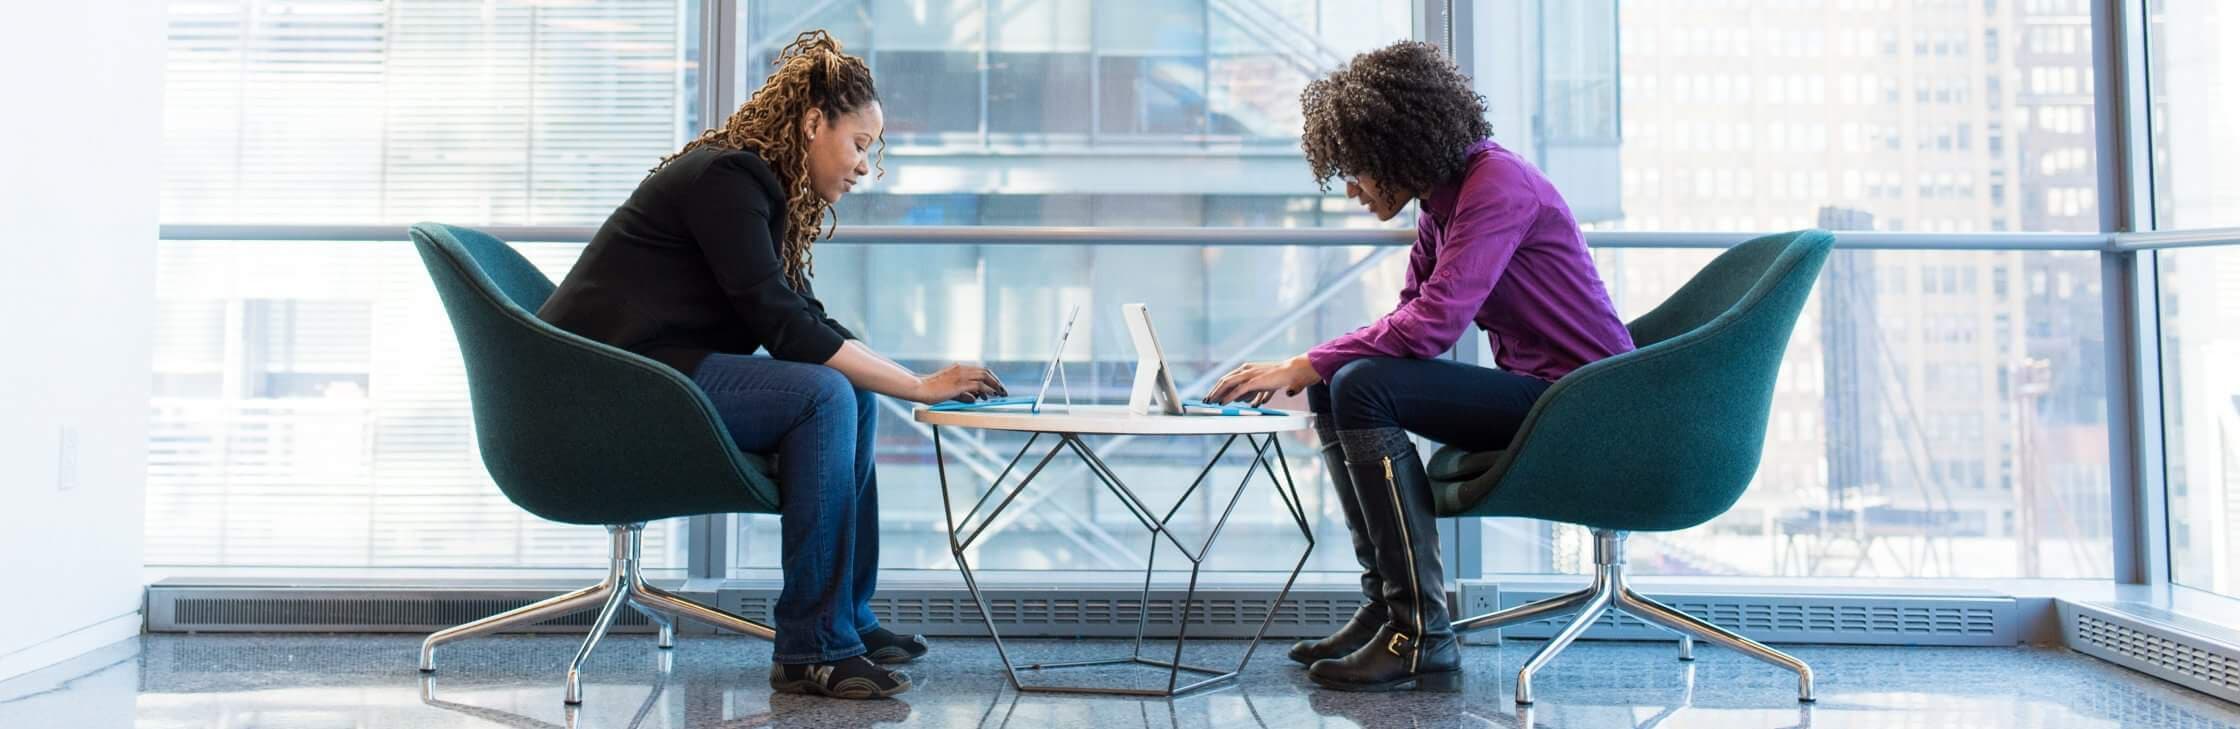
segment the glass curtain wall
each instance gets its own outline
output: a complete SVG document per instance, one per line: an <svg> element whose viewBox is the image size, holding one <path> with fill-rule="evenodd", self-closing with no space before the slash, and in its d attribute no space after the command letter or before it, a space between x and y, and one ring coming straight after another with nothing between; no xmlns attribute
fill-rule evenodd
<svg viewBox="0 0 2240 729"><path fill-rule="evenodd" d="M2164 458L2168 504L2171 580L2179 585L2240 597L2240 540L2230 535L2240 516L2240 232L2226 245L2152 252L2158 275ZM2148 28L2151 155L2155 228L2163 231L2240 227L2240 133L2229 121L2240 107L2240 52L2229 41L2240 29L2240 6L2203 0L2144 0Z"/></svg>
<svg viewBox="0 0 2240 729"><path fill-rule="evenodd" d="M661 0L556 3L507 0L179 0L168 4L162 222L289 225L394 223L597 225L649 168L697 127L698 3ZM154 567L468 568L598 567L608 547L601 531L544 522L511 505L492 485L475 449L465 379L449 327L421 265L406 244L302 242L169 241L159 247L158 322L149 449L147 563ZM682 568L681 521L647 529L648 564ZM576 248L528 244L524 250L553 278L565 274Z"/></svg>
<svg viewBox="0 0 2240 729"><path fill-rule="evenodd" d="M1478 3L1460 49L1502 142L1545 168L1592 230L1755 232L1811 227L1915 233L2095 232L2098 222L2090 11L2084 0L1725 0ZM392 223L595 226L658 159L699 129L699 1L183 0L170 4L163 221L289 225ZM1650 573L1762 577L2108 577L2111 563L2105 344L2098 255L2072 252L1843 250L1832 261L1790 344L1756 484L1733 513L1702 528L1640 541L1636 563ZM1314 186L1298 148L1298 89L1349 56L1411 35L1410 4L1348 0L929 0L757 0L738 7L733 94L752 94L777 50L804 28L826 28L871 62L887 101L886 174L839 206L840 225L1374 227L1353 205ZM186 566L517 567L596 564L601 534L539 522L503 501L479 466L455 344L417 262L402 245L308 241L164 243L150 479L149 563ZM1289 355L1389 310L1403 276L1398 247L829 245L818 253L818 288L841 319L905 362L987 361L1014 383L1036 379L1066 306L1086 312L1066 359L1076 399L1119 398L1132 356L1115 316L1119 303L1150 301L1186 385L1238 359ZM2228 131L2215 107L2231 56L2213 42L2232 12L2206 0L2148 0L2154 22L2155 183L2161 227L2232 225ZM2217 253L2162 254L2175 564L2185 582L2227 584L2212 508L2211 465L2218 388ZM1112 570L1141 546L1123 512L1092 496L1079 472L1055 474L989 567ZM888 568L946 569L928 439L895 403L880 426ZM1524 520L1466 522L1486 573L1580 572L1588 546L1576 531ZM1709 259L1711 251L1603 248L1595 256L1622 314L1646 312ZM1240 513L1221 569L1273 570L1294 545L1273 495L1255 490ZM1109 443L1119 471L1156 492L1209 457L1214 443ZM1322 542L1310 569L1350 570L1309 436L1284 441ZM729 539L741 569L776 564L774 520L741 517ZM581 246L528 242L530 257L557 279ZM649 532L651 560L681 567L680 526ZM982 464L1017 443L993 436L961 457Z"/></svg>

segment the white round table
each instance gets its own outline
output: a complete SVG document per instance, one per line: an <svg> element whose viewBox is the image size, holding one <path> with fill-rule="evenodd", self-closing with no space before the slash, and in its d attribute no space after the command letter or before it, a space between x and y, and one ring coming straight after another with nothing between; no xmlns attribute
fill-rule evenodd
<svg viewBox="0 0 2240 729"><path fill-rule="evenodd" d="M913 419L932 428L950 548L1016 690L1032 691L1172 697L1235 679L1249 660L1313 549L1312 529L1276 435L1313 427L1311 415L1137 415L1122 405L1044 406L1043 413L1028 413L1023 406L961 411L917 407ZM1147 553L1137 632L1132 655L1117 658L1020 666L1008 655L986 596L980 591L965 552L1061 451L1071 451L1088 469L1095 481L1115 495L1151 536L1154 548ZM1253 482L1255 471L1264 473L1306 540L1298 560L1234 669L1183 665L1181 658L1195 604L1199 572L1247 486ZM1084 435L1122 436L1104 444L1108 451L1135 437L1223 436L1227 439L1169 510L1154 510L1132 491L1085 440ZM944 427L1027 433L1032 435L967 512L960 517L951 498L942 433ZM1171 658L1154 658L1143 654L1157 539L1165 538L1191 562L1191 578L1179 613L1182 617ZM1214 466L1242 437L1253 459L1203 542L1193 549L1167 528L1181 507L1206 481ZM1020 678L1021 671L1127 664L1166 669L1165 688L1029 684ZM1005 480L1045 438L1055 440L1017 483L1006 485ZM1184 685L1179 679L1183 671L1210 676ZM1005 495L984 517L980 512L999 491Z"/></svg>
<svg viewBox="0 0 2240 729"><path fill-rule="evenodd" d="M971 410L937 410L920 406L915 413L916 421L930 425L1017 432L1155 436L1268 434L1304 430L1312 427L1312 415L1290 412L1284 415L1192 415L1134 414L1124 405L1085 405L1067 406L1046 404L1041 413L1030 413L1024 406Z"/></svg>

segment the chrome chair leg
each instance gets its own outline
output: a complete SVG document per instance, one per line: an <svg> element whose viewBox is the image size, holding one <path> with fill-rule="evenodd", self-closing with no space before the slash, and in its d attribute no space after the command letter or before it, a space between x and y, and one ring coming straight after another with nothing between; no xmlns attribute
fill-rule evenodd
<svg viewBox="0 0 2240 729"><path fill-rule="evenodd" d="M1798 675L1799 685L1798 693L1799 701L1809 703L1816 700L1813 673L1808 664L1790 655L1636 593L1629 588L1618 594L1618 608L1623 612L1672 630L1681 631L1710 642L1731 648L1764 662L1788 669Z"/></svg>
<svg viewBox="0 0 2240 729"><path fill-rule="evenodd" d="M641 613L658 628L658 647L673 648L676 622L682 618L766 640L775 639L773 627L701 604L644 582L640 562L643 524L610 525L611 551L610 572L600 583L523 607L436 632L422 643L420 670L434 672L434 649L441 644L542 622L593 608L600 608L593 625L567 671L564 701L572 707L580 703L581 667L618 618L625 606ZM664 671L669 664L664 652Z"/></svg>
<svg viewBox="0 0 2240 729"><path fill-rule="evenodd" d="M670 649L674 647L675 619L667 613L646 602L645 595L652 587L643 580L642 571L633 560L628 574L624 576L623 583L627 586L630 593L629 606L641 614L651 623L657 627L657 648Z"/></svg>
<svg viewBox="0 0 2240 729"><path fill-rule="evenodd" d="M623 589L610 592L577 654L570 664L566 675L564 703L572 705L580 703L580 668L611 627L629 598L629 590Z"/></svg>
<svg viewBox="0 0 2240 729"><path fill-rule="evenodd" d="M1516 679L1515 704L1528 705L1534 703L1531 682L1534 674L1548 663L1589 628L1611 604L1611 594L1597 590L1570 622L1537 651L1521 668Z"/></svg>
<svg viewBox="0 0 2240 729"><path fill-rule="evenodd" d="M765 640L774 640L775 632L773 627L729 612L706 606L656 587L645 585L642 592L634 597L647 607L674 617L686 619Z"/></svg>
<svg viewBox="0 0 2240 729"><path fill-rule="evenodd" d="M1574 612L1594 596L1594 591L1590 588L1496 611L1454 622L1451 627L1458 634L1505 627L1563 615Z"/></svg>
<svg viewBox="0 0 2240 729"><path fill-rule="evenodd" d="M674 647L674 633L675 621L668 615L646 604L638 593L634 590L627 604L641 614L650 622L657 626L657 648L670 649Z"/></svg>
<svg viewBox="0 0 2240 729"><path fill-rule="evenodd" d="M436 647L446 643L490 634L512 628L531 625L578 612L601 604L615 588L611 583L604 582L525 606L436 632L425 639L421 648L419 669L423 672L435 672L434 655Z"/></svg>
<svg viewBox="0 0 2240 729"><path fill-rule="evenodd" d="M1813 674L1809 666L1799 659L1634 592L1626 582L1624 548L1626 533L1597 529L1595 549L1596 574L1592 585L1579 591L1454 622L1457 633L1496 628L1540 620L1576 611L1576 615L1528 660L1517 676L1515 702L1522 708L1533 703L1532 677L1578 638L1607 611L1630 615L1679 635L1679 660L1694 661L1694 642L1699 639L1738 650L1754 658L1795 672L1799 676L1799 702L1812 703L1815 699Z"/></svg>

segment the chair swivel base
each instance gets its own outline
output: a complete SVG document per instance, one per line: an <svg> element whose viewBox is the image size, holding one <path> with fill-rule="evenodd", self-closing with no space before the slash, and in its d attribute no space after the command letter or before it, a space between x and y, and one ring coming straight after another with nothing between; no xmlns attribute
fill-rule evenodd
<svg viewBox="0 0 2240 729"><path fill-rule="evenodd" d="M1680 635L1679 660L1692 661L1694 638L1730 647L1754 658L1787 669L1799 675L1798 701L1808 703L1815 701L1812 669L1799 659L1644 596L1632 590L1626 582L1624 548L1627 532L1595 529L1596 572L1592 585L1582 590L1454 622L1456 633L1498 628L1565 615L1575 616L1527 661L1517 676L1515 701L1519 705L1533 704L1532 676L1580 636L1608 610L1629 615Z"/></svg>
<svg viewBox="0 0 2240 729"><path fill-rule="evenodd" d="M676 618L683 618L770 641L775 633L770 626L692 601L644 582L640 566L642 524L608 525L612 544L610 572L600 583L522 607L434 633L425 640L420 651L420 671L434 673L434 649L442 644L536 624L593 608L599 611L581 648L570 663L565 680L565 702L570 705L581 704L580 677L581 666L614 623L625 605L645 615L658 629L658 647L665 649L673 647Z"/></svg>

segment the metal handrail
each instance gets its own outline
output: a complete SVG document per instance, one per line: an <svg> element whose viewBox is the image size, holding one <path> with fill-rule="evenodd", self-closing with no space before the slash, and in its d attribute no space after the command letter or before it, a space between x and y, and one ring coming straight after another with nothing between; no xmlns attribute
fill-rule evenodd
<svg viewBox="0 0 2240 729"><path fill-rule="evenodd" d="M2120 252L2233 245L2240 245L2240 227L2125 233L2114 234L2110 251Z"/></svg>
<svg viewBox="0 0 2240 729"><path fill-rule="evenodd" d="M1414 241L1412 228L1267 228L1024 226L904 226L843 225L830 242L857 245L1166 245L1236 247L1269 246L1404 246ZM1837 248L1878 250L2031 251L2116 251L2240 242L2240 229L2217 231L2124 234L2084 233L1934 233L1837 231ZM169 224L161 226L160 237L167 241L258 241L403 242L408 240L405 225L371 224ZM1594 248L1721 249L1758 235L1753 233L1588 231L1587 242ZM592 226L497 225L479 228L503 240L526 242L587 243L597 229Z"/></svg>

